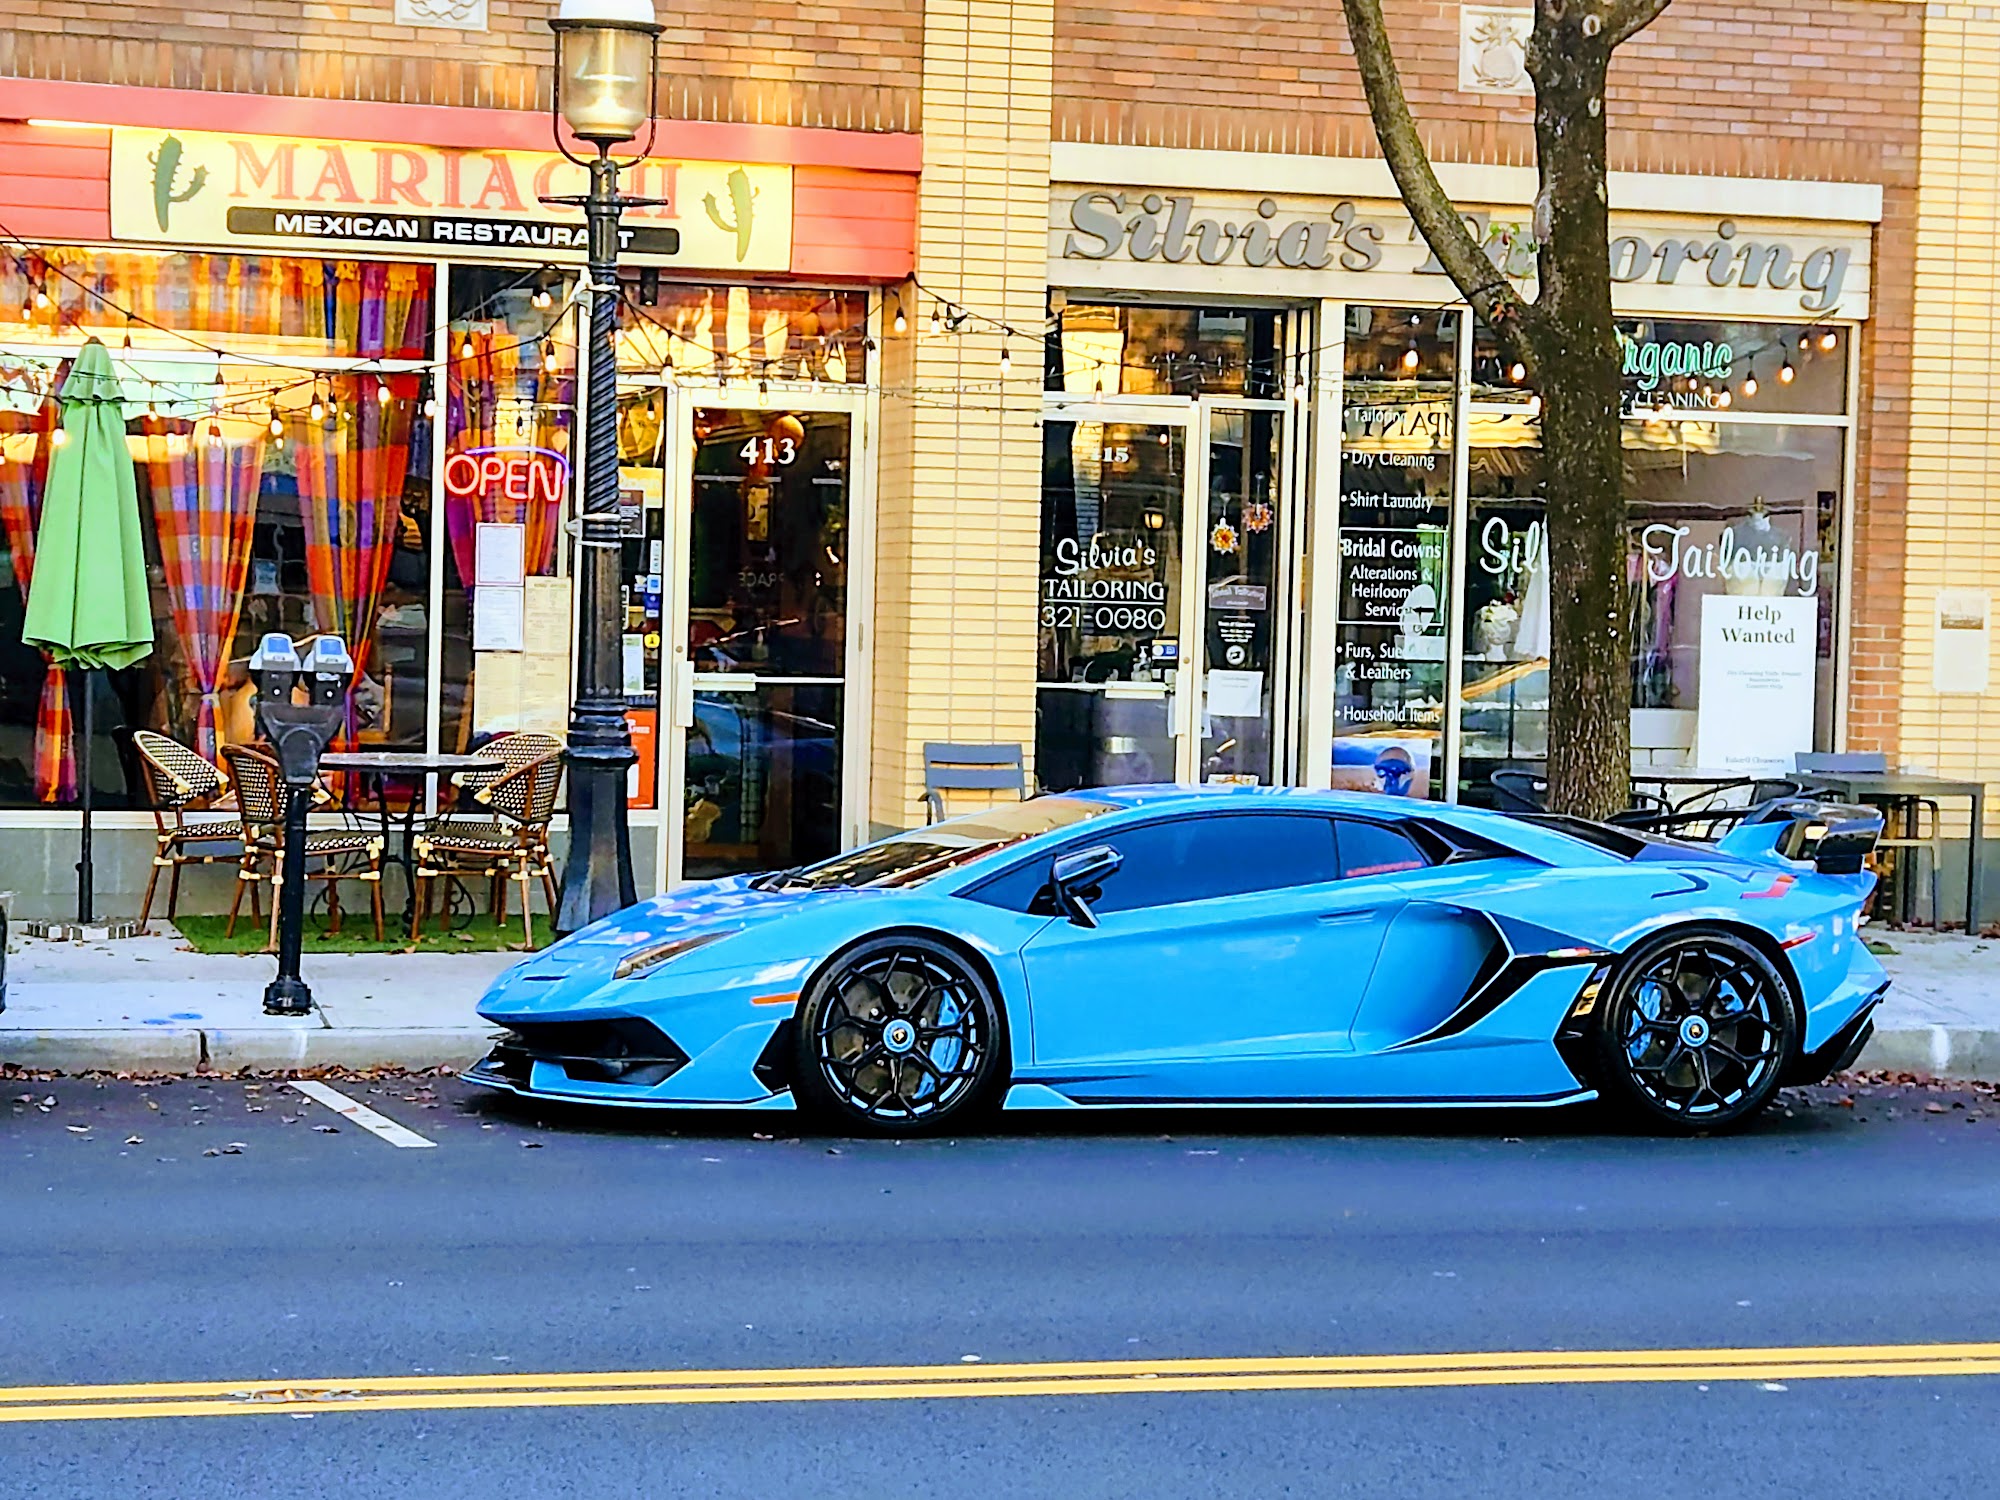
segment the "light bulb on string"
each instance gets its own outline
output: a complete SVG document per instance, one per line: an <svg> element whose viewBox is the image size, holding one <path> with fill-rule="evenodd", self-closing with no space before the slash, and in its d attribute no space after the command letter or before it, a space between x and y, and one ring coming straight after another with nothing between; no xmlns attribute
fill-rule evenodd
<svg viewBox="0 0 2000 1500"><path fill-rule="evenodd" d="M471 361L475 355L475 349L471 336L468 331L464 336L460 347L459 356L462 361Z"/></svg>
<svg viewBox="0 0 2000 1500"><path fill-rule="evenodd" d="M899 297L895 302L895 309L892 326L896 334L901 335L907 332L908 322Z"/></svg>
<svg viewBox="0 0 2000 1500"><path fill-rule="evenodd" d="M1402 356L1402 366L1406 371L1415 372L1419 367L1421 360L1420 352L1415 345L1411 345Z"/></svg>
<svg viewBox="0 0 2000 1500"><path fill-rule="evenodd" d="M1731 392L1725 387L1716 392L1714 398L1715 405L1720 408L1728 408L1732 403Z"/></svg>
<svg viewBox="0 0 2000 1500"><path fill-rule="evenodd" d="M38 285L35 292L34 301L34 306L37 311L46 311L52 303L46 286Z"/></svg>
<svg viewBox="0 0 2000 1500"><path fill-rule="evenodd" d="M1741 388L1743 396L1747 399L1755 398L1759 390L1759 383L1754 374L1746 377Z"/></svg>
<svg viewBox="0 0 2000 1500"><path fill-rule="evenodd" d="M1102 380L1100 376L1096 381L1092 399L1094 404L1103 404L1105 394Z"/></svg>
<svg viewBox="0 0 2000 1500"><path fill-rule="evenodd" d="M323 423L326 415L326 409L316 382L308 412L309 418L314 423Z"/></svg>
<svg viewBox="0 0 2000 1500"><path fill-rule="evenodd" d="M375 386L375 394L378 406L385 407L391 402L391 391L385 379L378 375Z"/></svg>
<svg viewBox="0 0 2000 1500"><path fill-rule="evenodd" d="M1811 334L1809 330L1800 335L1797 346L1802 351L1809 349L1811 341Z"/></svg>
<svg viewBox="0 0 2000 1500"><path fill-rule="evenodd" d="M553 367L556 362L558 353L556 342L552 335L544 339L542 347L542 354L545 367Z"/></svg>
<svg viewBox="0 0 2000 1500"><path fill-rule="evenodd" d="M757 400L760 410L769 406L769 390L768 379L760 376L757 389Z"/></svg>
<svg viewBox="0 0 2000 1500"><path fill-rule="evenodd" d="M929 320L928 331L933 336L937 336L942 331L942 303L937 303L934 307Z"/></svg>
<svg viewBox="0 0 2000 1500"><path fill-rule="evenodd" d="M1830 352L1836 348L1838 340L1838 334L1833 330L1829 329L1822 334L1819 340L1819 348L1823 351Z"/></svg>
<svg viewBox="0 0 2000 1500"><path fill-rule="evenodd" d="M212 448L220 444L223 437L219 423L216 419L216 413L212 412L206 435L207 444Z"/></svg>
<svg viewBox="0 0 2000 1500"><path fill-rule="evenodd" d="M135 320L132 315L128 313L127 318L127 323L122 342L122 349L128 353L133 350L134 344L132 329Z"/></svg>
<svg viewBox="0 0 2000 1500"><path fill-rule="evenodd" d="M1508 376L1511 382L1518 384L1524 380L1527 372L1524 363L1517 361L1509 365Z"/></svg>
<svg viewBox="0 0 2000 1500"><path fill-rule="evenodd" d="M1789 384L1793 382L1796 376L1796 371L1788 359L1781 366L1778 376L1781 384Z"/></svg>
<svg viewBox="0 0 2000 1500"><path fill-rule="evenodd" d="M68 443L68 434L66 428L59 426L52 430L51 435L52 446L61 447Z"/></svg>
<svg viewBox="0 0 2000 1500"><path fill-rule="evenodd" d="M424 401L422 407L423 414L426 419L434 419L436 415L437 405L435 397L427 397Z"/></svg>
<svg viewBox="0 0 2000 1500"><path fill-rule="evenodd" d="M273 437L282 441L284 429L283 421L275 402L271 407L269 417L269 428Z"/></svg>
<svg viewBox="0 0 2000 1500"><path fill-rule="evenodd" d="M514 426L517 436L525 434L526 430L526 414L524 408L517 408L516 418Z"/></svg>
<svg viewBox="0 0 2000 1500"><path fill-rule="evenodd" d="M1004 340L1000 353L1000 369L1003 377L1011 373L1011 353L1008 345Z"/></svg>

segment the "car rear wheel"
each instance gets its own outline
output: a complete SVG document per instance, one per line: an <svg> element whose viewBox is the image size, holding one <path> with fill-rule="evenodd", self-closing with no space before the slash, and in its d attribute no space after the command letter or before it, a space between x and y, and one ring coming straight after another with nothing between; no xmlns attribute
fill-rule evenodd
<svg viewBox="0 0 2000 1500"><path fill-rule="evenodd" d="M844 1127L888 1136L933 1133L964 1122L991 1103L1006 1079L1006 1042L996 1000L983 976L954 949L934 939L909 934L872 940L841 954L809 987L797 1026L796 1091L801 1105Z"/></svg>
<svg viewBox="0 0 2000 1500"><path fill-rule="evenodd" d="M1650 1127L1672 1133L1720 1132L1742 1125L1769 1104L1801 1039L1800 1013L1790 986L1771 960L1745 939L1717 928L1695 928L1663 934L1637 946L1614 969L1599 1004L1594 1044L1598 1088L1608 1101Z"/></svg>

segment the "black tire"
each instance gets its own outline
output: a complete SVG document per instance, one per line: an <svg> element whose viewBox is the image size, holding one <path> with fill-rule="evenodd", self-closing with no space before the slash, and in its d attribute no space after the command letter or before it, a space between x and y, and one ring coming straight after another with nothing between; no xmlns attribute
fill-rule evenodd
<svg viewBox="0 0 2000 1500"><path fill-rule="evenodd" d="M976 965L938 939L912 934L871 939L840 954L812 980L799 1013L794 1061L795 1095L802 1108L830 1123L860 1133L896 1136L932 1134L971 1122L995 1102L1009 1075L1007 1036L995 995Z"/></svg>
<svg viewBox="0 0 2000 1500"><path fill-rule="evenodd" d="M1718 927L1691 927L1667 932L1642 942L1621 959L1603 988L1592 1038L1595 1083L1606 1102L1632 1120L1665 1134L1719 1133L1741 1127L1770 1103L1802 1042L1802 1021L1796 997L1779 968L1749 941Z"/></svg>

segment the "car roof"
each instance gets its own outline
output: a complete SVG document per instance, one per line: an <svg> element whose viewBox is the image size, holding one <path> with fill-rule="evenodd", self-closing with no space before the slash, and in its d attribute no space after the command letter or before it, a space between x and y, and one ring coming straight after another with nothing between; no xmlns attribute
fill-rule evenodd
<svg viewBox="0 0 2000 1500"><path fill-rule="evenodd" d="M1376 819L1398 819L1440 811L1440 804L1415 801L1373 793L1231 784L1199 785L1161 783L1083 789L1063 794L1131 810L1165 811L1219 808L1230 805L1282 805L1353 813Z"/></svg>

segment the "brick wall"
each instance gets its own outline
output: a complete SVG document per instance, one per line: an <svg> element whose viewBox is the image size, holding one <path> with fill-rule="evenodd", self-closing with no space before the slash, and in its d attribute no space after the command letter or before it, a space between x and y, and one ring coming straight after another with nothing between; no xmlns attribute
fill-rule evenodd
<svg viewBox="0 0 2000 1500"><path fill-rule="evenodd" d="M0 76L391 102L544 109L548 102L554 0L489 0L489 32L477 33L396 25L392 0L371 4L256 0L208 9L155 0L133 0L112 9L64 0L0 0ZM915 129L922 27L922 0L845 0L839 5L773 5L754 0L711 0L698 7L661 4L662 113L671 118L886 130Z"/></svg>

